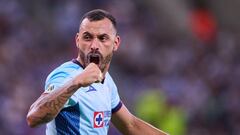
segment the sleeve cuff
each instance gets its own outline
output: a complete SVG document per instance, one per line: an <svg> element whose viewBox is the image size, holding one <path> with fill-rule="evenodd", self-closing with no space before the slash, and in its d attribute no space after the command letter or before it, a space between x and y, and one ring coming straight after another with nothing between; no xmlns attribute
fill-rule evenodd
<svg viewBox="0 0 240 135"><path fill-rule="evenodd" d="M118 111L118 109L119 111L122 106L122 102L120 101L116 107L112 109L112 114Z"/></svg>

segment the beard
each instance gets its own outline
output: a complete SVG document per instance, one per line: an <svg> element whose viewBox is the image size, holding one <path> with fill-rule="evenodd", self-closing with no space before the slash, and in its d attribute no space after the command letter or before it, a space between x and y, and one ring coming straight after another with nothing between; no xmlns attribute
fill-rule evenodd
<svg viewBox="0 0 240 135"><path fill-rule="evenodd" d="M113 52L109 54L105 57L103 57L103 55L97 50L91 50L88 54L84 54L84 52L80 50L79 51L80 58L83 63L82 63L84 68L90 64L91 63L95 63L97 66L98 64L98 66L102 73L103 72L104 72L107 67L108 64L110 64L113 54Z"/></svg>

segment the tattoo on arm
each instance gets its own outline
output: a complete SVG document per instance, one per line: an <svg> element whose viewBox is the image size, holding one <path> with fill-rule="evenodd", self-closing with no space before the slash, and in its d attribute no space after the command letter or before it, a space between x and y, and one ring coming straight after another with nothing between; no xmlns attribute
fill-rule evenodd
<svg viewBox="0 0 240 135"><path fill-rule="evenodd" d="M35 102L31 107L28 114L31 118L34 126L49 122L50 121L57 115L66 102L74 93L79 87L78 85L65 85L60 89L46 95L43 95L36 101Z"/></svg>

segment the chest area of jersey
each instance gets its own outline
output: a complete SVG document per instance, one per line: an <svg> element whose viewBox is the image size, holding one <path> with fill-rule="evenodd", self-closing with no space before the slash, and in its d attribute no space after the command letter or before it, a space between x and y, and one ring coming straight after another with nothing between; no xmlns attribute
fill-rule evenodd
<svg viewBox="0 0 240 135"><path fill-rule="evenodd" d="M108 127L110 119L111 119L111 92L109 88L103 85L99 85L93 84L91 85L80 89L78 94L78 98L77 98L80 109L82 116L88 119L87 121L91 122L91 127L92 125L94 129L95 128Z"/></svg>
<svg viewBox="0 0 240 135"><path fill-rule="evenodd" d="M91 111L104 111L111 110L111 91L107 86L100 84L95 84L95 83L87 87L80 88L77 93L74 93L77 95L75 95L80 106L80 108Z"/></svg>

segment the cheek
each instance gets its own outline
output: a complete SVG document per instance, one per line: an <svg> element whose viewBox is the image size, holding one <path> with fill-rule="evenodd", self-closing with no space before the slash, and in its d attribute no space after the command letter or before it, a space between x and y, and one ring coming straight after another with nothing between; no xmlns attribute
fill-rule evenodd
<svg viewBox="0 0 240 135"><path fill-rule="evenodd" d="M110 54L114 51L114 47L112 45L108 45L104 47L103 52L105 57Z"/></svg>
<svg viewBox="0 0 240 135"><path fill-rule="evenodd" d="M85 43L80 43L82 44L78 44L78 49L84 52L87 52L89 49L89 45Z"/></svg>

